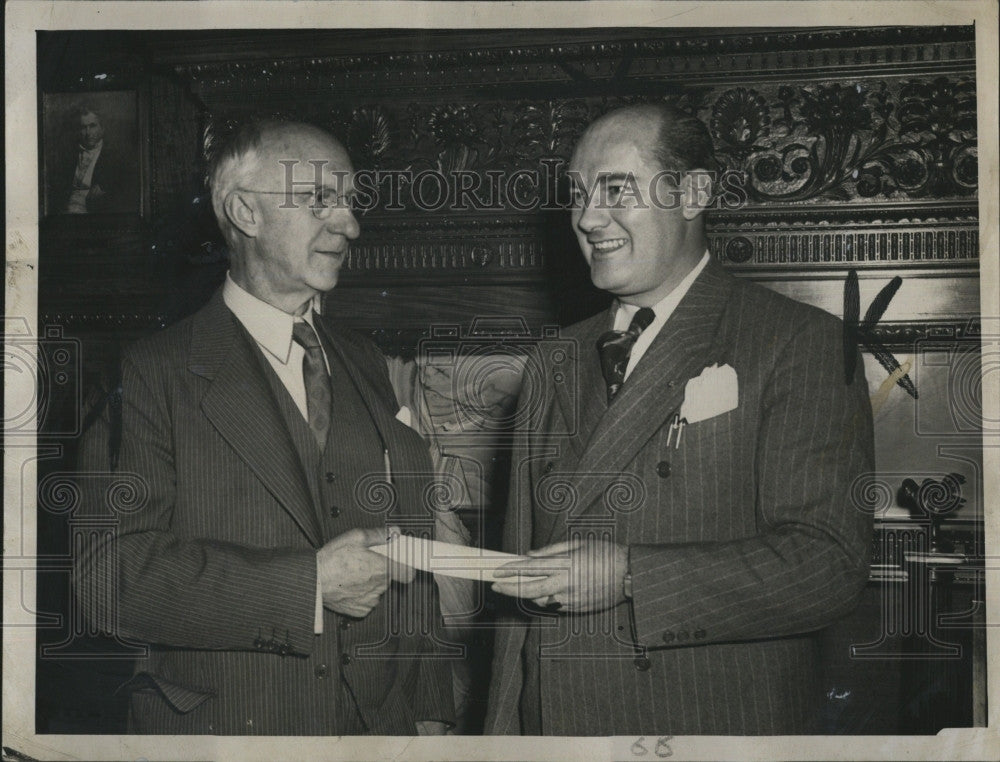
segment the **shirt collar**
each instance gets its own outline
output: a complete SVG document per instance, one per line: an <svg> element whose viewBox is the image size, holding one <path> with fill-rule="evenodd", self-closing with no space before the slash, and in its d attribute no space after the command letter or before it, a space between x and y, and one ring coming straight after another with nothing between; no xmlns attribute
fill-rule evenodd
<svg viewBox="0 0 1000 762"><path fill-rule="evenodd" d="M313 326L313 312L320 312L321 300L319 294L312 298L310 307L303 316L299 317L286 313L251 294L238 285L227 271L223 292L224 302L257 343L283 364L287 364L291 353L293 324L302 320Z"/></svg>
<svg viewBox="0 0 1000 762"><path fill-rule="evenodd" d="M708 264L710 256L707 249L700 260L673 290L652 307L656 317L656 322L660 324L666 321L676 308L695 280ZM640 307L616 300L615 305L614 326L620 330L626 329Z"/></svg>
<svg viewBox="0 0 1000 762"><path fill-rule="evenodd" d="M92 148L87 148L81 145L79 147L80 151L85 154L89 154L93 153L98 152L102 149L103 145L103 139Z"/></svg>

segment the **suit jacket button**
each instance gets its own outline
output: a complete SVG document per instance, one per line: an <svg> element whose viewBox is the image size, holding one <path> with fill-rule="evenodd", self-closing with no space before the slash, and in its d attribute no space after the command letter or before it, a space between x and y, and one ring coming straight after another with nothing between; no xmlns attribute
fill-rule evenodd
<svg viewBox="0 0 1000 762"><path fill-rule="evenodd" d="M328 483L332 483L336 480L336 475L332 472L325 472L325 481Z"/></svg>
<svg viewBox="0 0 1000 762"><path fill-rule="evenodd" d="M671 472L671 467L669 461L664 460L657 463L656 467L656 471L658 475L662 478L666 478L670 476Z"/></svg>
<svg viewBox="0 0 1000 762"><path fill-rule="evenodd" d="M706 637L706 631L703 629L698 629L693 633L695 640L704 640Z"/></svg>
<svg viewBox="0 0 1000 762"><path fill-rule="evenodd" d="M314 674L317 679L323 679L327 677L329 673L329 670L326 664L321 664L316 666L314 670Z"/></svg>
<svg viewBox="0 0 1000 762"><path fill-rule="evenodd" d="M341 618L339 624L340 629L345 630L349 629L353 623L349 619Z"/></svg>
<svg viewBox="0 0 1000 762"><path fill-rule="evenodd" d="M550 461L545 464L545 465L543 470L545 474L551 473L554 468L554 463Z"/></svg>
<svg viewBox="0 0 1000 762"><path fill-rule="evenodd" d="M650 669L651 665L650 660L646 657L638 657L634 659L633 663L635 667L639 671L646 671Z"/></svg>
<svg viewBox="0 0 1000 762"><path fill-rule="evenodd" d="M671 631L665 631L662 635L662 639L665 643L669 643L673 642L675 638L675 634Z"/></svg>
<svg viewBox="0 0 1000 762"><path fill-rule="evenodd" d="M677 633L677 637L678 641L684 641L688 639L689 635L687 631L680 631Z"/></svg>
<svg viewBox="0 0 1000 762"><path fill-rule="evenodd" d="M333 518L338 518L341 512L338 506L334 506L330 508L330 516Z"/></svg>
<svg viewBox="0 0 1000 762"><path fill-rule="evenodd" d="M341 664L345 666L349 665L352 661L352 657L347 653L343 653L340 657Z"/></svg>

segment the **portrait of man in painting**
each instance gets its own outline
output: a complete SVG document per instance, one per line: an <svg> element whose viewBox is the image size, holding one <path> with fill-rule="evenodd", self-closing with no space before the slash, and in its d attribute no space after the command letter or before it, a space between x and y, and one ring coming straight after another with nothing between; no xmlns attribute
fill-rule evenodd
<svg viewBox="0 0 1000 762"><path fill-rule="evenodd" d="M101 93L56 93L43 95L43 138L42 153L44 184L44 216L139 212L141 207L139 147L136 92L121 91Z"/></svg>

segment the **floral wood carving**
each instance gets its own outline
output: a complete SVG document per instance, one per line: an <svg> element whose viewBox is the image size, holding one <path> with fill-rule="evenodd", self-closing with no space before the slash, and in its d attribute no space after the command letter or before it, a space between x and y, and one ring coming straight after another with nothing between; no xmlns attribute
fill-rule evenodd
<svg viewBox="0 0 1000 762"><path fill-rule="evenodd" d="M932 80L907 80L901 83L874 81L773 87L763 92L739 87L725 91L715 100L709 122L720 160L729 168L744 171L749 201L759 204L843 201L856 202L962 198L975 194L977 185L976 110L975 83L971 79L938 77Z"/></svg>
<svg viewBox="0 0 1000 762"><path fill-rule="evenodd" d="M931 79L877 80L729 88L717 93L707 87L661 98L692 110L709 125L721 166L745 173L748 200L751 205L890 202L961 199L974 196L977 190L976 102L974 79L942 76ZM426 102L362 104L342 114L327 110L309 116L345 138L358 168L432 170L441 172L536 169L543 160L568 160L574 143L588 122L610 108L643 99L626 96L535 101ZM232 125L232 117L223 116L210 123L205 136L206 154L216 133Z"/></svg>
<svg viewBox="0 0 1000 762"><path fill-rule="evenodd" d="M458 277L526 276L540 268L564 241L530 232L538 223L557 231L565 222L557 214L537 211L541 192L562 201L559 173L586 124L616 106L651 100L668 101L704 120L714 138L720 168L743 172L746 201L739 209L723 209L708 218L713 253L737 269L866 266L925 261L968 266L978 257L976 113L973 36L970 29L761 33L713 38L655 38L587 43L368 55L285 58L176 65L174 69L205 104L206 143L248 112L293 116L325 127L345 141L357 169L438 174L448 177L447 195L454 200L459 175L479 187L490 206L465 208L453 202L422 212L403 179L401 194L380 185L379 201L396 198L393 209L375 208L361 221L366 235L356 245L350 269L383 273L449 269ZM499 238L483 235L483 214L508 219L512 228ZM521 180L493 188L489 177L526 171L539 173L542 183ZM483 266L471 250L488 244L497 253ZM432 176L424 186L431 200L439 194ZM420 248L441 249L439 263ZM162 162L187 162L174 152ZM417 239L412 226L428 223ZM453 234L462 238L464 247L454 248Z"/></svg>

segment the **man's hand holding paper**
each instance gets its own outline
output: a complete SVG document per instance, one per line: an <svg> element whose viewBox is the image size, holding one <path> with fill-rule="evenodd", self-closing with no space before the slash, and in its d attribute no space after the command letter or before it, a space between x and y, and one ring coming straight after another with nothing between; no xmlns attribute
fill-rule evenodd
<svg viewBox="0 0 1000 762"><path fill-rule="evenodd" d="M493 590L501 594L533 600L538 606L555 607L567 613L601 611L625 601L623 582L627 570L628 558L628 547L608 542L576 538L530 551L527 559L514 561L499 568L492 574L495 580Z"/></svg>

